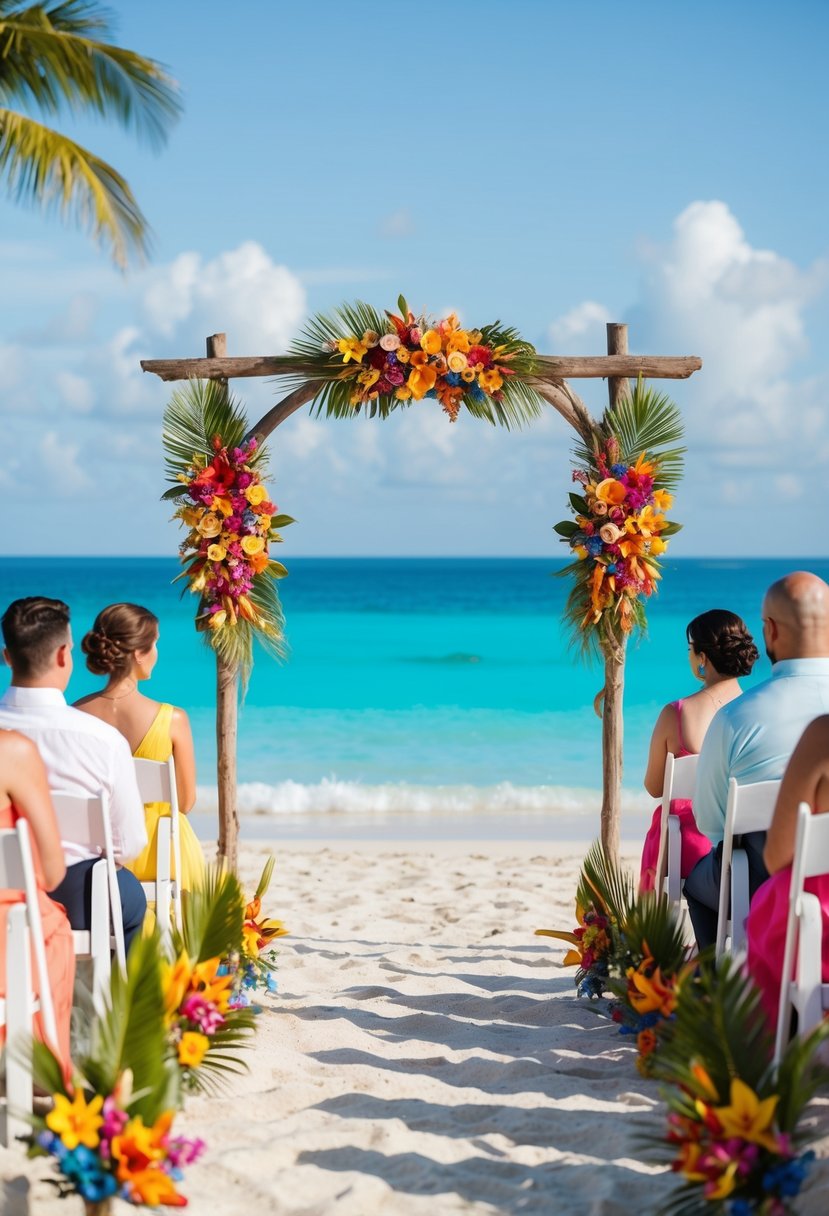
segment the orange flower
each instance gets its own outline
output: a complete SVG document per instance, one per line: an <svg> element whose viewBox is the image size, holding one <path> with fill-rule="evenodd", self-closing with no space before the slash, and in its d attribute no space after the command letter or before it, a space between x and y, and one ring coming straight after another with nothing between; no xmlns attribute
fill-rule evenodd
<svg viewBox="0 0 829 1216"><path fill-rule="evenodd" d="M437 378L437 373L434 367L426 365L424 366L414 366L409 375L407 383L413 397L417 400L422 399L435 385ZM413 356L412 363L416 356Z"/></svg>
<svg viewBox="0 0 829 1216"><path fill-rule="evenodd" d="M218 957L194 966L190 986L191 991L197 992L207 1000L213 1002L222 1014L227 1011L233 979L231 975L220 976L217 974L221 961Z"/></svg>
<svg viewBox="0 0 829 1216"><path fill-rule="evenodd" d="M434 329L429 329L423 333L420 344L424 352L429 355L433 355L438 354L441 350L442 342L440 333Z"/></svg>
<svg viewBox="0 0 829 1216"><path fill-rule="evenodd" d="M151 1207L169 1206L182 1207L187 1205L187 1199L176 1190L173 1179L164 1171L156 1167L151 1167L131 1174L127 1180L130 1197L133 1202Z"/></svg>
<svg viewBox="0 0 829 1216"><path fill-rule="evenodd" d="M254 573L261 573L268 567L270 560L266 552L260 552L249 557L249 564Z"/></svg>
<svg viewBox="0 0 829 1216"><path fill-rule="evenodd" d="M113 1160L117 1162L116 1175L119 1182L124 1183L131 1181L131 1176L150 1167L157 1161L164 1157L166 1151L164 1141L169 1132L173 1118L173 1111L165 1111L152 1127L145 1127L142 1116L137 1116L129 1121L121 1134L112 1138L111 1149Z"/></svg>
<svg viewBox="0 0 829 1216"><path fill-rule="evenodd" d="M676 995L672 981L664 981L660 968L655 965L653 958L647 956L637 969L629 968L626 973L628 981L628 1000L635 1011L641 1015L653 1011L658 1012L664 1016L670 1016L676 1006Z"/></svg>
<svg viewBox="0 0 829 1216"><path fill-rule="evenodd" d="M175 1016L185 997L190 987L192 972L190 961L186 953L182 951L175 963L162 962L161 975L165 1014L169 1020Z"/></svg>
<svg viewBox="0 0 829 1216"><path fill-rule="evenodd" d="M605 502L609 505L621 505L625 498L627 493L626 487L620 482L613 478L606 478L596 486L596 497L601 501Z"/></svg>

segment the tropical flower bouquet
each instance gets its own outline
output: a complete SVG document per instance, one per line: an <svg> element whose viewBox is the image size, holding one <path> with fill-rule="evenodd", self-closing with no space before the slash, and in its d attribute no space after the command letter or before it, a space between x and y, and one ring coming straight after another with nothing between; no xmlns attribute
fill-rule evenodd
<svg viewBox="0 0 829 1216"><path fill-rule="evenodd" d="M178 1080L168 1050L163 1008L158 937L137 939L130 952L126 978L114 969L108 1010L93 1022L89 1052L78 1061L71 1083L66 1083L60 1064L48 1047L36 1042L32 1050L36 1082L53 1095L54 1108L45 1116L35 1116L30 1155L50 1155L59 1171L55 1184L63 1196L79 1194L90 1213L107 1211L114 1195L135 1206L185 1206L188 1200L177 1190L183 1167L198 1159L205 1146L202 1141L173 1134Z"/></svg>
<svg viewBox="0 0 829 1216"><path fill-rule="evenodd" d="M772 1041L761 1007L759 991L735 961L727 958L718 966L703 960L695 974L686 974L676 989L675 1015L653 1069L655 1075L672 1085L665 1093L669 1110L667 1134L658 1143L659 1153L683 1179L683 1185L661 1211L686 1216L718 1212L734 1216L784 1216L791 1212L815 1154L808 1149L809 1134L800 1124L804 1109L818 1088L829 1082L829 1072L815 1062L816 1049L829 1034L829 1022L825 1022L809 1038L792 1040L778 1070L772 1064Z"/></svg>
<svg viewBox="0 0 829 1216"><path fill-rule="evenodd" d="M684 973L687 951L682 928L675 918L670 902L664 896L649 892L638 898L628 912L614 941L610 988L616 998L612 1015L622 1034L635 1035L638 1052L637 1066L642 1075L651 1075L656 1053L675 1008L677 987Z"/></svg>
<svg viewBox="0 0 829 1216"><path fill-rule="evenodd" d="M564 957L563 966L577 966L575 981L578 996L597 998L610 989L611 965L620 927L624 922L633 901L633 886L628 876L608 861L599 842L594 842L585 859L576 894L576 929L572 931L538 929L536 935L552 937L569 943L572 947Z"/></svg>
<svg viewBox="0 0 829 1216"><path fill-rule="evenodd" d="M579 446L576 450L577 465L571 476L582 489L569 495L573 519L561 521L555 528L576 559L560 573L574 582L564 613L582 647L621 642L635 629L646 628L644 601L652 595L661 576L658 558L666 551L668 538L681 527L664 516L673 501L670 489L681 477L683 448L666 448L681 438L682 426L677 408L670 399L644 386L640 380L634 392L607 412L593 447Z"/></svg>
<svg viewBox="0 0 829 1216"><path fill-rule="evenodd" d="M271 855L265 864L253 899L245 905L242 938L241 952L230 965L233 981L233 1001L240 1006L250 1005L250 994L257 991L276 992L276 954L274 943L278 938L288 934L283 921L262 916L262 900L269 888L276 859Z"/></svg>
<svg viewBox="0 0 829 1216"><path fill-rule="evenodd" d="M249 670L254 632L273 652L282 653L283 618L274 581L288 574L284 566L270 557L270 546L282 540L279 530L293 522L291 517L278 513L262 480L267 462L264 448L255 437L246 437L247 424L240 407L229 397L226 386L216 382L191 381L173 394L164 416L164 440L167 453L167 478L174 483L163 497L177 501L174 515L188 530L179 551L189 589L200 597L196 622L214 649L227 657L238 659L244 671Z"/></svg>
<svg viewBox="0 0 829 1216"><path fill-rule="evenodd" d="M425 398L437 400L453 423L463 405L471 415L508 425L518 424L541 412L541 403L528 382L536 368L536 351L513 330L497 322L475 330L462 327L454 313L440 320L412 313L403 295L398 300L399 313L378 311L363 302L343 306L332 316L313 317L284 360L285 371L301 382L320 381L317 410L344 417L364 409L371 415L387 416L391 410Z"/></svg>
<svg viewBox="0 0 829 1216"><path fill-rule="evenodd" d="M243 900L240 885L235 875L219 867L211 867L201 887L191 893L185 907L182 928L173 938L173 957L162 965L162 987L168 1046L178 1065L183 1090L192 1092L211 1088L222 1074L241 1072L244 1066L238 1055L239 1050L248 1044L255 1025L252 1012L235 999L233 973L226 960L239 955L243 948Z"/></svg>

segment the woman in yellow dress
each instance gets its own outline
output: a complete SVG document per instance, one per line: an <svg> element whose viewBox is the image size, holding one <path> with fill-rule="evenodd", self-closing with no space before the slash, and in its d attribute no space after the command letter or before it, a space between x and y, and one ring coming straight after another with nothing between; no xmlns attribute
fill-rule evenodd
<svg viewBox="0 0 829 1216"><path fill-rule="evenodd" d="M202 882L205 864L200 844L186 817L195 803L196 787L195 756L191 729L186 711L167 703L160 703L142 694L137 685L150 677L158 658L158 618L147 609L130 603L117 603L103 609L82 641L87 667L93 674L109 677L105 688L76 702L76 707L115 727L127 740L134 757L163 762L173 755L180 817L181 889L190 892ZM170 803L146 803L145 808L148 843L145 850L127 866L141 882L153 881L156 876L157 827L160 818L171 816Z"/></svg>

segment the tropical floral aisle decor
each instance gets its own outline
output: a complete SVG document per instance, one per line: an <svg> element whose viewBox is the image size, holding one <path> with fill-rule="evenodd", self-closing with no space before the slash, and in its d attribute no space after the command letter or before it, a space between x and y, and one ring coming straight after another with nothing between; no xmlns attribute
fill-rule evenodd
<svg viewBox="0 0 829 1216"><path fill-rule="evenodd" d="M183 1090L194 1093L214 1088L225 1075L243 1071L245 1066L239 1051L249 1044L256 1023L252 1013L235 999L234 967L227 960L238 958L243 950L243 898L237 877L221 867L210 867L200 888L191 892L184 909L181 931L173 934L170 958L162 965L162 988L168 1047L178 1067Z"/></svg>
<svg viewBox="0 0 829 1216"><path fill-rule="evenodd" d="M80 1195L88 1213L106 1212L115 1195L134 1206L186 1206L187 1200L178 1189L183 1167L199 1159L205 1143L173 1132L178 1081L167 1047L163 1010L158 937L138 938L130 952L126 977L114 970L108 1010L93 1022L89 1051L77 1062L72 1081L67 1085L60 1064L47 1046L37 1043L33 1047L34 1072L37 1083L53 1095L54 1108L46 1115L35 1117L30 1154L53 1157L59 1176L54 1181L62 1196Z"/></svg>
<svg viewBox="0 0 829 1216"><path fill-rule="evenodd" d="M363 410L371 416L387 416L392 410L425 399L436 399L453 423L463 407L473 416L508 426L519 424L540 413L543 405L528 382L537 368L535 348L513 330L496 322L477 329L463 327L454 314L438 319L412 313L403 295L398 299L398 312L380 312L364 302L341 306L332 316L319 315L311 319L284 361L285 372L299 383L318 380L317 411L344 418Z"/></svg>
<svg viewBox="0 0 829 1216"><path fill-rule="evenodd" d="M600 842L594 842L585 858L576 894L576 913L577 927L572 931L536 929L536 935L550 937L567 942L572 946L563 959L563 966L577 966L575 981L578 996L597 998L610 989L611 965L621 929L634 902L633 885L628 875L606 856Z"/></svg>
<svg viewBox="0 0 829 1216"><path fill-rule="evenodd" d="M658 1050L675 1009L678 987L685 973L687 951L683 928L675 916L670 902L664 895L648 892L638 898L628 911L612 944L610 989L616 998L611 1015L623 1034L635 1036L638 1051L637 1066L642 1075L651 1075Z"/></svg>
<svg viewBox="0 0 829 1216"><path fill-rule="evenodd" d="M680 1188L661 1209L665 1216L700 1216L722 1213L726 1216L784 1216L795 1211L794 1205L815 1154L808 1149L809 1133L800 1120L806 1106L819 1087L829 1083L829 1071L815 1061L817 1048L829 1035L829 1022L824 1022L810 1037L791 1041L778 1070L772 1064L772 1039L762 1012L759 991L734 960L726 958L718 965L703 961L695 975L689 973L678 986L674 1020L654 1066L654 1074L670 1085L665 1092L668 1108L668 1130L659 1142L648 1141L656 1156L667 1161L683 1181Z"/></svg>
<svg viewBox="0 0 829 1216"><path fill-rule="evenodd" d="M260 991L274 993L277 989L275 976L276 960L275 941L289 932L282 921L265 916L262 912L262 901L269 888L276 859L271 855L265 864L253 898L245 905L242 932L241 952L231 964L233 979L233 1001L240 1006L250 1005L251 994Z"/></svg>
<svg viewBox="0 0 829 1216"><path fill-rule="evenodd" d="M669 398L644 385L641 379L633 392L607 411L590 447L581 442L574 451L576 463L572 476L580 488L569 495L573 518L559 522L554 528L575 558L561 573L573 581L564 615L582 649L617 647L635 630L646 629L645 601L654 593L661 575L659 558L665 551L669 539L681 526L665 517L673 502L671 491L681 476L684 449L675 446L684 434L678 409Z"/></svg>
<svg viewBox="0 0 829 1216"><path fill-rule="evenodd" d="M213 649L229 663L240 668L245 679L251 670L254 636L274 653L282 653L283 617L275 582L287 574L285 567L271 557L270 546L281 541L280 529L293 522L290 516L279 514L262 480L268 466L265 448L255 437L247 438L247 423L240 405L229 395L226 385L215 381L191 381L174 392L164 414L164 438L167 480L173 483L162 497L177 503L174 515L187 530L179 551L188 588L200 598L195 622Z"/></svg>

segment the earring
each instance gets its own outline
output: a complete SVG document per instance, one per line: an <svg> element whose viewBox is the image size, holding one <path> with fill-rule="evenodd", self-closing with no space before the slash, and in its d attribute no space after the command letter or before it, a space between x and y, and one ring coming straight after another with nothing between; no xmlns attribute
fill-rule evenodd
<svg viewBox="0 0 829 1216"><path fill-rule="evenodd" d="M700 678L704 678L705 672L705 662L700 662L697 667L697 672Z"/></svg>

